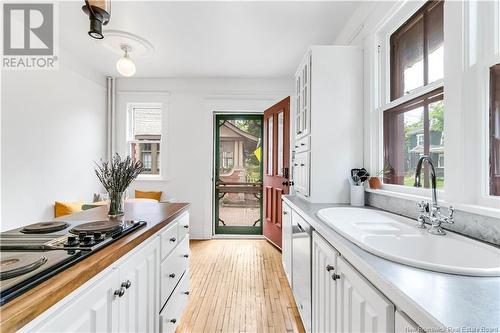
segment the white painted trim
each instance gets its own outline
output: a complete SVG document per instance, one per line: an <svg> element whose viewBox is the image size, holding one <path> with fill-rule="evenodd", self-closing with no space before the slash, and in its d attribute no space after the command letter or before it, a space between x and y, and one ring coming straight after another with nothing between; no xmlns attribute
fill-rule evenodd
<svg viewBox="0 0 500 333"><path fill-rule="evenodd" d="M378 110L384 112L395 107L414 99L424 95L434 90L439 88L444 87L444 83L443 79L439 79L441 80L436 81L424 86L417 88L409 93L393 101L387 103L381 106Z"/></svg>

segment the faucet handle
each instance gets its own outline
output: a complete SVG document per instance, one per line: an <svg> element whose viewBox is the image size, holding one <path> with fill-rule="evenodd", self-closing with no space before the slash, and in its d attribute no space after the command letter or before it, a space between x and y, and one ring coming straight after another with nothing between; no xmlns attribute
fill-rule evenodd
<svg viewBox="0 0 500 333"><path fill-rule="evenodd" d="M420 213L424 213L429 212L429 203L428 203L424 201L421 201L417 203L417 207Z"/></svg>
<svg viewBox="0 0 500 333"><path fill-rule="evenodd" d="M448 217L445 218L445 222L452 224L454 223L454 219L453 217L454 213L454 209L453 206L450 206L448 209Z"/></svg>

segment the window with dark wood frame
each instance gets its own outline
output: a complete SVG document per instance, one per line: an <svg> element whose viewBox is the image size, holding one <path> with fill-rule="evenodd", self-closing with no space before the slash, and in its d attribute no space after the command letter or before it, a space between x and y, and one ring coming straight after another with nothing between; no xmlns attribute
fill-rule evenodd
<svg viewBox="0 0 500 333"><path fill-rule="evenodd" d="M438 80L443 77L443 50L444 46L443 21L443 1L429 1L421 8L396 31L390 36L390 73L391 89L390 93L391 101L403 96L415 89L421 87Z"/></svg>
<svg viewBox="0 0 500 333"><path fill-rule="evenodd" d="M489 144L490 150L490 191L489 189L490 195L496 196L500 196L500 64L490 67L490 96L489 129L489 134L490 140Z"/></svg>
<svg viewBox="0 0 500 333"><path fill-rule="evenodd" d="M444 149L443 134L444 130L443 105L443 89L442 87L384 112L383 122L384 130L384 159L387 172L384 178L384 183L412 186L414 179L414 172L419 158L423 155L430 156L435 163L438 187L444 187L444 167L443 163ZM424 165L424 187L429 187L429 183L427 165ZM418 138L423 136L423 142ZM439 166L440 159L442 160Z"/></svg>

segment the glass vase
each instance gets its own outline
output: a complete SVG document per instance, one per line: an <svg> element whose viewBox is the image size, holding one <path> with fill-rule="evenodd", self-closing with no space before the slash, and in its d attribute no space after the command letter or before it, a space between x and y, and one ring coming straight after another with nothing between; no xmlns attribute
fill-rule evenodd
<svg viewBox="0 0 500 333"><path fill-rule="evenodd" d="M110 202L109 203L109 207L108 216L110 217L114 217L123 216L124 214L124 204L125 200L126 192L120 192L110 191L112 192L108 192Z"/></svg>

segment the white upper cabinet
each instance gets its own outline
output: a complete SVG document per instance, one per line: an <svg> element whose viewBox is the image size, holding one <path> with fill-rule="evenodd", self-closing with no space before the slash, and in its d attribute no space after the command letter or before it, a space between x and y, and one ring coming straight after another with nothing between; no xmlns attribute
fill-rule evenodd
<svg viewBox="0 0 500 333"><path fill-rule="evenodd" d="M349 202L349 187L347 181L348 170L362 166L363 160L363 54L362 48L349 46L312 46L307 52L295 75L296 85L294 125L295 131L295 157L293 168L295 191L311 202L326 202L345 203Z"/></svg>
<svg viewBox="0 0 500 333"><path fill-rule="evenodd" d="M368 332L373 333L380 332L378 333L394 332L394 306L373 286L359 273L346 262L342 257L337 258L337 273L339 276L337 280L337 331L348 333L352 332L361 333Z"/></svg>

